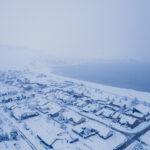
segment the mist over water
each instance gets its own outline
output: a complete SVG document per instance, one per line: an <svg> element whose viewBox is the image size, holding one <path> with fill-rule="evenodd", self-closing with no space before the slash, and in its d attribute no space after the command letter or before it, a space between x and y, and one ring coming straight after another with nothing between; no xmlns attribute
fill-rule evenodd
<svg viewBox="0 0 150 150"><path fill-rule="evenodd" d="M86 63L78 65L70 65L66 66L56 67L54 73L60 75L83 80L112 86L124 88L132 89L140 91L150 92L150 63L132 61L130 62L117 61L113 62L95 63Z"/></svg>

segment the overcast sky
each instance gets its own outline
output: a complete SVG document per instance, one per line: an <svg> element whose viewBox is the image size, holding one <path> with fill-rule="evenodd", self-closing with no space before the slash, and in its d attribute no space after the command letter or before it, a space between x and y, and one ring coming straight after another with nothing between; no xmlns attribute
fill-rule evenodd
<svg viewBox="0 0 150 150"><path fill-rule="evenodd" d="M30 49L25 51L36 51L36 55L43 54L53 55L62 58L83 58L114 59L127 59L146 60L150 60L150 0L0 0L0 45L8 45L16 47L20 46L28 48ZM1 52L4 52L1 47Z"/></svg>

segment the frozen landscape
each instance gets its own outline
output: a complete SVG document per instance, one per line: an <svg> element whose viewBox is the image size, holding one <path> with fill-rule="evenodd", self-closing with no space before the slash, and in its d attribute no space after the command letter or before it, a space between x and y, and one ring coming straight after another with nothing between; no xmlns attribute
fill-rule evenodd
<svg viewBox="0 0 150 150"><path fill-rule="evenodd" d="M0 146L0 150L46 150L50 149L59 150L106 150L149 150L150 148L150 102L150 93L139 92L132 90L118 88L82 81L72 79L58 76L50 73L43 73L27 71L8 70L8 71L0 71Z"/></svg>
<svg viewBox="0 0 150 150"><path fill-rule="evenodd" d="M0 0L0 150L150 150L150 18L150 0Z"/></svg>

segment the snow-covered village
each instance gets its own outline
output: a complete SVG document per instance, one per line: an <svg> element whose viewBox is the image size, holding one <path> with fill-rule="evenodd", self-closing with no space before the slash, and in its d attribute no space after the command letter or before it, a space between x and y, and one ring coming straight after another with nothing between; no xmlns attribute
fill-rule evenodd
<svg viewBox="0 0 150 150"><path fill-rule="evenodd" d="M135 92L135 96L133 91L116 88L85 82L62 77L51 74L42 74L25 71L0 71L0 84L1 88L0 95L0 150L46 150L50 149L59 150L97 150L101 149L110 150L120 150L124 149L129 150L150 150L150 145L149 141L150 133L150 104L145 93L139 92Z"/></svg>
<svg viewBox="0 0 150 150"><path fill-rule="evenodd" d="M0 0L0 150L150 150L150 0Z"/></svg>

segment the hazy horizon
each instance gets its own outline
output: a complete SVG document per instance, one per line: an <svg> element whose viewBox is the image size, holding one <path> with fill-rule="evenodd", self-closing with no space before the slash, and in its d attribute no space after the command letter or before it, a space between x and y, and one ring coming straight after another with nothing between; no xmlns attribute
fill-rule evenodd
<svg viewBox="0 0 150 150"><path fill-rule="evenodd" d="M24 1L16 0L8 0L6 1L0 1L0 18L1 22L0 27L0 45L3 46L3 45L12 47L11 51L15 52L14 47L21 47L20 51L24 51L21 49L26 49L26 53L30 54L34 53L35 57L46 56L53 56L54 58L67 60L68 59L76 60L81 59L86 60L90 59L109 60L116 60L120 59L125 60L150 61L150 44L149 42L150 32L149 28L150 24L149 17L150 19L150 11L149 7L150 1L146 0L145 1L137 0L130 1L130 0L123 1L117 0L112 1L110 0L101 1L97 0L91 1L90 0L74 1L67 0L61 1L43 0L45 1L37 0L28 0ZM14 59L18 59L17 53ZM3 52L1 47L0 51Z"/></svg>

